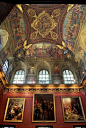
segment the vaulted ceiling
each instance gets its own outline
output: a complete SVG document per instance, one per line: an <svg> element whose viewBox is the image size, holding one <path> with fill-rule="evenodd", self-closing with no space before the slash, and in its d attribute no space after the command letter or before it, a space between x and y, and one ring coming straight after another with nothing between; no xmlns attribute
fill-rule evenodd
<svg viewBox="0 0 86 128"><path fill-rule="evenodd" d="M77 63L82 70L85 70L86 58L86 20L86 5L82 4L31 4L22 4L16 5L8 4L7 7L9 8L2 9L0 8L3 12L1 11L3 14L0 16L2 21L3 21L0 26L0 54L1 58L0 63L4 62L7 58L14 58L15 62L28 60L28 59L32 58L47 59L51 58L56 59L60 61L64 58L68 59L68 61L73 61ZM0 6L6 6L6 3L1 3Z"/></svg>

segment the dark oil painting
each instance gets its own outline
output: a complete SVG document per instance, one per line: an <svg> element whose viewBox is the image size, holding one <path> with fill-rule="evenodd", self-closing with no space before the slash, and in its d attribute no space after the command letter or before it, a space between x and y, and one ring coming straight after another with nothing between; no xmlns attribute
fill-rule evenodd
<svg viewBox="0 0 86 128"><path fill-rule="evenodd" d="M43 94L34 94L33 101L33 107L32 118L32 122L56 122L55 113L55 105L54 94L45 94L41 93Z"/></svg>

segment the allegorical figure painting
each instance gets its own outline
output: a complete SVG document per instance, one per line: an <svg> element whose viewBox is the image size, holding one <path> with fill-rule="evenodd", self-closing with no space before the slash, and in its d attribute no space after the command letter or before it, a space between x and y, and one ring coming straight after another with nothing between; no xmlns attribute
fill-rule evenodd
<svg viewBox="0 0 86 128"><path fill-rule="evenodd" d="M79 121L84 122L85 121L85 117L82 105L80 97L62 97L62 104L63 108L64 120L66 122L81 122Z"/></svg>
<svg viewBox="0 0 86 128"><path fill-rule="evenodd" d="M8 98L7 104L4 117L4 121L7 122L22 122L23 121L23 117L24 107L25 98Z"/></svg>
<svg viewBox="0 0 86 128"><path fill-rule="evenodd" d="M35 122L55 122L55 105L54 98L53 94L34 94L33 103L33 111L32 115L33 113L32 117L32 121Z"/></svg>
<svg viewBox="0 0 86 128"><path fill-rule="evenodd" d="M31 65L28 69L28 74L34 74L34 71L35 69L33 65Z"/></svg>
<svg viewBox="0 0 86 128"><path fill-rule="evenodd" d="M59 73L59 69L57 65L55 65L54 70L54 74L58 74Z"/></svg>
<svg viewBox="0 0 86 128"><path fill-rule="evenodd" d="M27 58L31 58L36 57L43 58L41 57L48 58L52 57L55 58L62 58L62 52L56 45L48 43L40 43L38 44L34 44L28 48L25 52L25 57Z"/></svg>

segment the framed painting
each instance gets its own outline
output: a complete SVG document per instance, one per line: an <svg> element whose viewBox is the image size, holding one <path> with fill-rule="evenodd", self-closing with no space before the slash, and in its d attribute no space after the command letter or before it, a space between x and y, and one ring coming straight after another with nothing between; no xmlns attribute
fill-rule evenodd
<svg viewBox="0 0 86 128"><path fill-rule="evenodd" d="M25 102L25 98L8 98L8 99L5 112L4 116L4 120L2 121L7 122L22 122L23 120L24 106Z"/></svg>
<svg viewBox="0 0 86 128"><path fill-rule="evenodd" d="M53 128L53 126L51 125L37 125L36 128Z"/></svg>
<svg viewBox="0 0 86 128"><path fill-rule="evenodd" d="M49 94L43 93L39 94L33 94L33 105L32 118L32 122L56 122L55 107L55 101L54 94L51 94L47 93Z"/></svg>
<svg viewBox="0 0 86 128"><path fill-rule="evenodd" d="M86 125L74 125L73 128L86 128Z"/></svg>
<svg viewBox="0 0 86 128"><path fill-rule="evenodd" d="M0 124L0 128L15 128L17 126L15 125L5 125L7 124L4 125Z"/></svg>
<svg viewBox="0 0 86 128"><path fill-rule="evenodd" d="M81 99L80 97L61 97L62 102L63 114L64 118L64 122L85 122L86 120L85 121L85 116L82 104Z"/></svg>

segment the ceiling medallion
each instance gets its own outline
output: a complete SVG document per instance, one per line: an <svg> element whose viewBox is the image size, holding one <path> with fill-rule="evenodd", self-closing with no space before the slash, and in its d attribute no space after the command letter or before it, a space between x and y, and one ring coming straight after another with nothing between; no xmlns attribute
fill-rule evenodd
<svg viewBox="0 0 86 128"><path fill-rule="evenodd" d="M44 10L45 11L41 11L43 12L39 14L37 18L35 11L33 9L33 14L32 11L29 15L36 18L31 25L31 27L33 27L36 31L31 34L30 38L32 39L36 39L38 32L44 39L46 36L47 35L50 33L52 38L55 40L57 40L58 36L57 33L56 33L52 31L57 25L57 24L53 18L51 14L51 16ZM30 12L29 10L28 12Z"/></svg>

